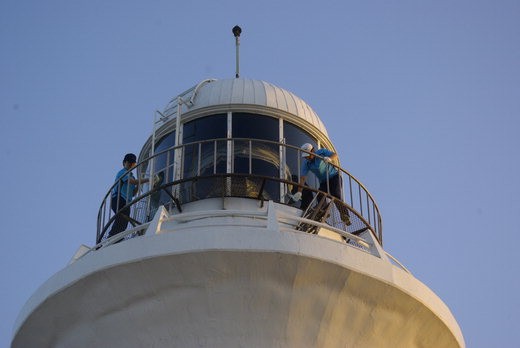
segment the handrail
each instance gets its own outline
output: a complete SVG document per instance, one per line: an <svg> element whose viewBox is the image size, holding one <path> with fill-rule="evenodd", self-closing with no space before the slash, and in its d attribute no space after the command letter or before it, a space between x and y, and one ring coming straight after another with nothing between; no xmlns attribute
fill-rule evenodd
<svg viewBox="0 0 520 348"><path fill-rule="evenodd" d="M393 256L387 252L385 252L386 256L393 262L403 270L408 273L411 274L411 272L399 261Z"/></svg>
<svg viewBox="0 0 520 348"><path fill-rule="evenodd" d="M134 199L123 208L131 212L129 217L136 223L145 223L150 221L159 204L179 208L184 204L197 200L216 196L215 192L211 192L211 185L222 180L218 197L236 196L264 200L270 200L287 205L298 206L291 198L291 190L301 185L294 178L300 178L301 156L305 152L298 147L279 142L247 138L220 138L199 141L170 147L145 159L127 173L134 172L140 181L146 173L153 172L160 181L153 184L139 185L139 191ZM343 179L343 195L345 203L326 193L309 186L301 187L315 194L321 193L338 207L347 208L354 220L352 226L343 226L337 217L338 213L332 208L332 218L327 223L350 233L368 229L372 230L379 243L382 244L382 221L379 209L372 196L360 181L343 168L335 165ZM105 195L99 209L98 218L97 243L101 242L117 215L111 208L111 191L122 182L116 181ZM243 172L230 173L219 171L217 165L221 160L223 165L231 158L231 163L240 158L247 159L247 168L232 168ZM253 160L264 162L264 169L274 166L277 172L271 176L256 174ZM172 172L180 170L180 179L175 180ZM283 150L285 163L281 163L280 150ZM288 154L288 150L295 153L296 159ZM177 163L174 159L182 159L182 163ZM272 189L277 186L269 183L278 183L278 189ZM152 171L151 162L155 166Z"/></svg>

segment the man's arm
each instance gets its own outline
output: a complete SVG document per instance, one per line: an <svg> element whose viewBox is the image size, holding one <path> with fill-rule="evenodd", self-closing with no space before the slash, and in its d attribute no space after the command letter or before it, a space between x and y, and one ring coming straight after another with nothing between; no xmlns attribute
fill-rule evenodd
<svg viewBox="0 0 520 348"><path fill-rule="evenodd" d="M301 192L303 189L303 185L304 185L306 180L306 176L301 176L300 179L299 184L300 186L298 188L298 192Z"/></svg>
<svg viewBox="0 0 520 348"><path fill-rule="evenodd" d="M138 185L140 184L149 182L149 178L145 178L139 179L141 180L135 179L133 176L128 179L129 183L133 185Z"/></svg>
<svg viewBox="0 0 520 348"><path fill-rule="evenodd" d="M327 149L324 149L323 154L321 154L323 157L324 161L329 162L336 162L337 158L338 158L337 154Z"/></svg>

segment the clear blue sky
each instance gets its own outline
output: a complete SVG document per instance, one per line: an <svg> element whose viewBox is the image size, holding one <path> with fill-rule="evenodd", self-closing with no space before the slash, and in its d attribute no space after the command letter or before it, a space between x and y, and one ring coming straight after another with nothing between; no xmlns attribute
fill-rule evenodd
<svg viewBox="0 0 520 348"><path fill-rule="evenodd" d="M0 347L9 345L14 320L26 300L46 279L65 266L80 244L94 245L97 210L126 152L138 152L152 130L153 111L162 109L171 98L205 78L232 78L234 74L234 40L230 29L238 23L243 29L241 49L241 76L271 82L300 96L321 116L340 155L342 165L362 181L377 200L383 216L385 248L446 302L461 326L468 347L513 347L520 341L517 319L520 308L518 258L520 194L519 174L520 124L520 2L503 0L303 1L264 0L260 1L54 1L0 0L0 147L2 195L0 206L2 242Z"/></svg>

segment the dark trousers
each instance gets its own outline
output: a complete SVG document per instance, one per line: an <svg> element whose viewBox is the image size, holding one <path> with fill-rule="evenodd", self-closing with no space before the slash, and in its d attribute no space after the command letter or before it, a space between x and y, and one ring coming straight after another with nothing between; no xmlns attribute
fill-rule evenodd
<svg viewBox="0 0 520 348"><path fill-rule="evenodd" d="M326 180L320 184L319 190L325 192L327 192L333 196L341 200L341 191L342 187L341 183L342 181L339 174L336 175L328 179L328 186Z"/></svg>
<svg viewBox="0 0 520 348"><path fill-rule="evenodd" d="M319 190L325 192L327 192L333 196L341 200L341 179L339 175L334 176L329 178L327 187L327 181L320 183ZM302 198L301 209L305 210L309 205L313 199L313 192L308 190L304 189L302 191Z"/></svg>
<svg viewBox="0 0 520 348"><path fill-rule="evenodd" d="M350 225L349 213L348 210L342 203L341 197L342 193L342 180L339 174L329 178L328 185L326 180L320 184L319 190L328 193L338 199L335 203L338 210L341 218L344 222L348 220ZM313 198L312 192L304 189L302 192L302 198L301 209L306 210L310 204ZM318 197L318 201L322 198Z"/></svg>
<svg viewBox="0 0 520 348"><path fill-rule="evenodd" d="M114 196L116 197L112 197L111 204L111 208L116 215L116 217L109 233L108 232L108 237L111 237L120 233L126 230L129 221L128 218L130 214L130 207L124 208L126 204L126 200L122 197Z"/></svg>

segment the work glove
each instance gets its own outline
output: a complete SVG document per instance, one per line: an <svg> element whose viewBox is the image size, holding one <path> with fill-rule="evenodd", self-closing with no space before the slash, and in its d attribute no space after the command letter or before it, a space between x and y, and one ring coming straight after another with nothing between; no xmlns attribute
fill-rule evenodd
<svg viewBox="0 0 520 348"><path fill-rule="evenodd" d="M157 185L159 182L160 184L161 178L159 174L155 174L157 175L154 175L153 180L153 186Z"/></svg>
<svg viewBox="0 0 520 348"><path fill-rule="evenodd" d="M324 157L323 159L326 163L330 163L332 161L330 157Z"/></svg>
<svg viewBox="0 0 520 348"><path fill-rule="evenodd" d="M296 201L300 201L302 196L302 193L300 192L296 192L292 197L293 200Z"/></svg>

